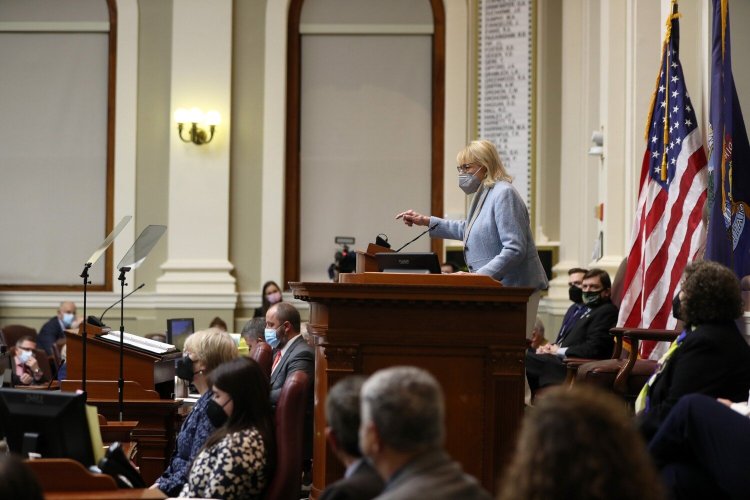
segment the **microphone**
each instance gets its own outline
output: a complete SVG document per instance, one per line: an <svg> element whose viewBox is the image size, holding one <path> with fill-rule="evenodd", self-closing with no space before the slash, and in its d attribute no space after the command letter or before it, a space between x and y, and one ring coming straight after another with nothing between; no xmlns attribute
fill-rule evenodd
<svg viewBox="0 0 750 500"><path fill-rule="evenodd" d="M105 314L116 305L131 295L145 286L145 283L141 283L138 287L133 290L120 299L119 299L108 307L106 308L97 321L98 324L94 325L99 327L103 326L102 320ZM92 318L91 316L88 318Z"/></svg>
<svg viewBox="0 0 750 500"><path fill-rule="evenodd" d="M398 249L394 251L397 252L395 253L399 252L407 246L414 242L430 231L436 228L438 224L437 223L427 228L428 229L419 234L418 236L406 243Z"/></svg>

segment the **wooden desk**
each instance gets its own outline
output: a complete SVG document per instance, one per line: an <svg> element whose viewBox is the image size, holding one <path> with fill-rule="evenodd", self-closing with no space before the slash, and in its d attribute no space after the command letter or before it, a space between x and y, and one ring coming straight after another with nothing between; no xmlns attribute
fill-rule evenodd
<svg viewBox="0 0 750 500"><path fill-rule="evenodd" d="M290 283L294 298L310 302L310 320L307 331L314 336L316 350L313 497L317 497L325 486L343 475L343 468L328 448L325 437L325 419L324 404L329 388L345 376L352 374L370 374L377 370L394 365L414 365L430 371L442 386L446 404L446 450L489 491L495 491L499 474L511 452L523 413L526 306L533 289L506 287L486 276L472 275L434 275L363 273L340 275L341 283Z"/></svg>
<svg viewBox="0 0 750 500"><path fill-rule="evenodd" d="M39 459L25 461L37 478L42 488L46 500L57 499L115 499L119 500L134 499L162 499L167 497L161 490L142 489L118 489L114 479L108 475L91 473L78 462L68 459Z"/></svg>
<svg viewBox="0 0 750 500"><path fill-rule="evenodd" d="M151 485L163 472L167 466L173 450L180 420L178 416L178 410L182 404L180 401L159 399L157 392L143 390L136 382L126 381L124 391L124 419L138 421L138 425L131 431L131 440L138 442L137 464L146 483ZM113 423L119 420L119 407L116 381L87 380L88 403L97 407L97 412ZM63 390L72 391L80 388L80 381L66 380L62 384Z"/></svg>

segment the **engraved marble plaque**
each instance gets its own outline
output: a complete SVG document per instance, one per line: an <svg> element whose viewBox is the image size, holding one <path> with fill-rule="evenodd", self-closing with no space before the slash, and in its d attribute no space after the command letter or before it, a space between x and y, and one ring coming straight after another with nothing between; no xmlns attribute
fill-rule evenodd
<svg viewBox="0 0 750 500"><path fill-rule="evenodd" d="M514 178L513 184L531 210L532 129L533 11L533 0L481 0L479 7L479 29L478 127L479 137L495 142L505 167Z"/></svg>

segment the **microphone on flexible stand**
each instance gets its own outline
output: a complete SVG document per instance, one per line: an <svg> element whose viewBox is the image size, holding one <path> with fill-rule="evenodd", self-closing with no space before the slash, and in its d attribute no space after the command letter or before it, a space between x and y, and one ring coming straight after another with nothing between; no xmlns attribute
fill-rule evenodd
<svg viewBox="0 0 750 500"><path fill-rule="evenodd" d="M116 305L123 301L123 300L131 295L145 286L145 283L141 283L138 287L133 290L120 299L119 299L104 310L100 317L98 319L94 316L89 316L87 321L91 324L100 327L104 326L102 320L105 314Z"/></svg>
<svg viewBox="0 0 750 500"><path fill-rule="evenodd" d="M428 229L419 234L419 235L402 246L399 249L395 250L396 253L399 252L406 247L417 240L430 231L436 228L438 224L437 223L427 228Z"/></svg>

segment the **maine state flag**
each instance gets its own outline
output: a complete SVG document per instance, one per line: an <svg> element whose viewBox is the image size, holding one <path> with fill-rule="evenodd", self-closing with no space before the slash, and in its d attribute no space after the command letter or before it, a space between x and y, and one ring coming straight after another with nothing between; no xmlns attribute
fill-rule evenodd
<svg viewBox="0 0 750 500"><path fill-rule="evenodd" d="M713 30L711 95L708 140L710 181L709 186L709 201L710 212L705 259L722 263L734 270L739 279L750 274L750 201L750 149L732 73L728 0L713 0Z"/></svg>

